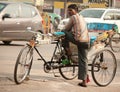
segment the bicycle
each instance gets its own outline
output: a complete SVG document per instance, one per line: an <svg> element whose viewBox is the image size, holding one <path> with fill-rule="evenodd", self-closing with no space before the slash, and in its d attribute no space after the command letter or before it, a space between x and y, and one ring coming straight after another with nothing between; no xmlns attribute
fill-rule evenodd
<svg viewBox="0 0 120 92"><path fill-rule="evenodd" d="M92 23L87 25L89 30L93 30L100 29L97 31L101 31L98 33L98 37L97 40L100 41L104 41L105 43L105 47L110 46L111 50L114 52L119 52L120 50L120 35L118 27L116 24L108 24L104 23L106 24L98 23ZM97 25L99 26L94 26Z"/></svg>
<svg viewBox="0 0 120 92"><path fill-rule="evenodd" d="M119 52L120 50L120 34L118 30L118 26L114 24L111 30L107 31L102 33L102 36L101 36L104 41L105 41L106 47L109 45L112 51L115 52Z"/></svg>
<svg viewBox="0 0 120 92"><path fill-rule="evenodd" d="M119 30L117 25L116 24L113 28L113 32L114 32L111 37L110 40L110 46L112 50L112 51L116 52L120 52L120 35Z"/></svg>
<svg viewBox="0 0 120 92"><path fill-rule="evenodd" d="M64 77L63 78L70 80L75 78L77 75L77 70L76 70L78 65L76 64L71 63L71 65L69 60L68 62L68 58L65 53L62 46L61 47L62 43L61 45L61 40L64 36L64 34L58 37L56 37L58 38L50 43L52 44L56 44L53 54L50 61L46 61L39 51L38 52L37 46L39 43L38 38L37 38L39 33L35 33L32 40L22 48L17 58L14 71L14 79L16 84L21 84L29 74L32 66L33 60L33 52L36 51L40 58L44 63L44 70L47 74L50 70L59 69L60 74ZM19 74L19 69L20 67L18 66L21 66L20 72ZM68 73L69 75L65 75L66 72L66 74ZM71 72L71 76L70 74ZM68 69L65 69L66 68Z"/></svg>
<svg viewBox="0 0 120 92"><path fill-rule="evenodd" d="M52 41L51 40L51 44L56 44L53 54L50 61L46 61L39 51L38 52L37 45L39 44L37 39L38 35L37 37L38 32L37 34L36 32L32 40L27 44L26 45L20 52L17 58L14 70L14 79L16 84L21 84L29 74L32 66L33 60L33 52L36 51L40 57L41 59L44 63L44 70L47 74L50 70L58 69L62 77L68 80L71 80L77 77L78 65L78 63L75 63L70 60L68 60L68 56L67 56L63 47L62 46L62 40L64 37L64 33L62 32L57 32L55 33L59 33L59 35L55 34L54 33L56 39ZM94 59L93 59L91 64L87 64L92 68L90 70L94 81L97 85L102 86L106 86L110 84L114 78L115 76L117 65L116 59L115 56L112 51L111 51L107 49L103 49L95 53L95 55ZM24 69L20 69L20 75L18 70L20 67L18 66L20 66ZM108 62L110 61L107 62L107 59L112 61ZM101 76L99 77L97 76L101 74ZM27 52L24 51L27 50ZM108 74L109 76L106 75Z"/></svg>

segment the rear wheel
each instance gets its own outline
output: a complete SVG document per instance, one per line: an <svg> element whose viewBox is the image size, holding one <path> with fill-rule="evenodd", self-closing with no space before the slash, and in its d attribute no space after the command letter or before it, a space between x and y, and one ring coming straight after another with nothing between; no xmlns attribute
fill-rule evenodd
<svg viewBox="0 0 120 92"><path fill-rule="evenodd" d="M96 54L96 55L92 63L92 67L91 71L93 79L96 84L100 86L106 86L110 84L114 78L114 77L116 73L117 64L115 56L110 50L105 49L100 51Z"/></svg>
<svg viewBox="0 0 120 92"><path fill-rule="evenodd" d="M119 52L120 50L120 34L116 33L111 37L110 41L110 45L111 49L115 52Z"/></svg>
<svg viewBox="0 0 120 92"><path fill-rule="evenodd" d="M29 75L33 60L33 48L30 47L32 46L25 46L20 52L17 59L14 70L14 79L16 84L19 84L23 82L28 75Z"/></svg>

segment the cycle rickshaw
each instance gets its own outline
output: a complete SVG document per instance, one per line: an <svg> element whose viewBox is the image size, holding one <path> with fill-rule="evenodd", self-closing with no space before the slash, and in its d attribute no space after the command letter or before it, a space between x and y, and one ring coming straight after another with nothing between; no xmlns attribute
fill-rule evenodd
<svg viewBox="0 0 120 92"><path fill-rule="evenodd" d="M30 73L30 72L34 58L33 55L33 53L35 50L38 54L42 62L43 60L44 64L44 70L46 73L50 73L48 72L55 69L58 69L62 77L68 80L71 80L77 77L78 71L78 65L77 63L73 63L70 59L69 61L68 58L61 44L61 39L63 39L64 35L64 33L62 32L53 32L55 33L51 36L55 38L55 39L51 41L48 42L51 44L55 44L55 48L52 56L50 60L48 61L47 62L43 56L42 56L41 52L38 51L37 46L43 41L42 39L44 35L38 32L30 31L34 33L33 39L28 42L21 50L17 58L14 70L14 79L16 84L21 84ZM94 81L97 85L102 86L106 86L110 84L114 78L116 73L117 65L116 59L114 54L111 50L107 49L104 48L104 46L103 44L103 48L100 49L94 53L92 60L93 61L89 64L87 65L91 67L89 71L91 71L91 74ZM73 56L77 57L76 53L74 53ZM91 46L92 47L95 45ZM104 42L102 43L104 44Z"/></svg>

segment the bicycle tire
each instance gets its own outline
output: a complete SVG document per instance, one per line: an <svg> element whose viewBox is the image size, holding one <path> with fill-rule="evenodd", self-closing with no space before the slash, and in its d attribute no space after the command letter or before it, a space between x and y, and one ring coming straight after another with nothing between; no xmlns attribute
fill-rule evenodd
<svg viewBox="0 0 120 92"><path fill-rule="evenodd" d="M113 52L120 52L120 34L118 33L116 33L113 35L112 36L110 39L110 46Z"/></svg>
<svg viewBox="0 0 120 92"><path fill-rule="evenodd" d="M20 52L17 58L14 70L14 80L16 84L21 84L29 74L32 66L33 58L33 48L31 46L27 45L28 46L23 47Z"/></svg>
<svg viewBox="0 0 120 92"><path fill-rule="evenodd" d="M64 66L60 68L59 67L59 71L61 75L64 79L69 80L75 79L78 75L78 66L76 65L68 65Z"/></svg>
<svg viewBox="0 0 120 92"><path fill-rule="evenodd" d="M95 83L99 86L106 86L110 84L114 78L116 73L117 66L117 62L115 56L112 51L111 51L107 49L104 49L98 52L93 60L91 70L92 77Z"/></svg>

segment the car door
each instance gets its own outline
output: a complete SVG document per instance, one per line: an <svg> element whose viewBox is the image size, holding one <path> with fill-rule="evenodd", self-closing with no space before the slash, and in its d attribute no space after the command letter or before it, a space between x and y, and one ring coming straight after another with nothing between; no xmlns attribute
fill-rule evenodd
<svg viewBox="0 0 120 92"><path fill-rule="evenodd" d="M21 33L20 33L22 38L27 40L31 39L32 35L33 34L27 31L29 29L33 30L32 27L32 17L31 6L30 6L26 4L21 4L20 11L21 27L22 27Z"/></svg>
<svg viewBox="0 0 120 92"><path fill-rule="evenodd" d="M120 34L120 11L115 11L114 14L114 23L118 26L119 32Z"/></svg>
<svg viewBox="0 0 120 92"><path fill-rule="evenodd" d="M18 4L10 4L2 11L3 15L2 16L6 15L5 16L7 15L9 17L7 17L3 19L2 18L1 25L1 31L2 29L1 37L6 40L6 39L10 40L13 39L17 39L15 38L19 39L19 31L21 30L21 26L19 18L20 14L20 10L19 12L20 8L20 5Z"/></svg>
<svg viewBox="0 0 120 92"><path fill-rule="evenodd" d="M106 13L104 17L104 21L107 23L110 23L118 25L120 31L120 11L116 10L111 10L107 12Z"/></svg>

